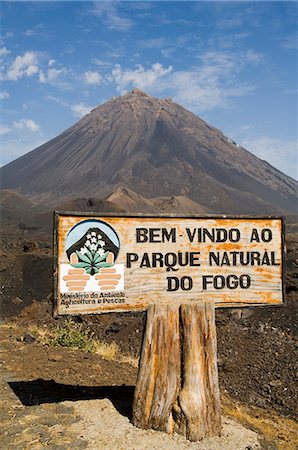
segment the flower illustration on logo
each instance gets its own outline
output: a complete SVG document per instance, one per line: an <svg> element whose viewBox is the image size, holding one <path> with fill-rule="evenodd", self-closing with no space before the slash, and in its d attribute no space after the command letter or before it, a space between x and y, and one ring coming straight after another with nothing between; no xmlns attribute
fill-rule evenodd
<svg viewBox="0 0 298 450"><path fill-rule="evenodd" d="M101 268L110 267L114 264L107 262L107 258L110 252L104 250L105 242L102 238L101 234L96 234L96 232L92 232L92 237L88 233L87 238L91 239L86 241L84 246L77 250L75 252L78 258L78 263L71 263L72 267L79 268L84 268L87 274L92 275L98 273Z"/></svg>
<svg viewBox="0 0 298 450"><path fill-rule="evenodd" d="M113 290L117 287L120 277L114 265L119 252L120 243L117 234L111 226L104 222L93 219L81 221L71 229L67 236L66 241L65 250L70 263L70 267L63 279L70 291L84 291L88 282L93 279L102 290Z"/></svg>

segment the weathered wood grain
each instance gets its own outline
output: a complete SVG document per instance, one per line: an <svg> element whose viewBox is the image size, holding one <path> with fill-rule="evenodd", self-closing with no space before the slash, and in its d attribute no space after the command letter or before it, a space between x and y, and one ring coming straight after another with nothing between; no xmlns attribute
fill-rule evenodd
<svg viewBox="0 0 298 450"><path fill-rule="evenodd" d="M208 436L219 435L221 427L220 412L220 404L217 369L216 342L216 332L213 305L205 303L201 305L153 305L149 306L138 377L133 404L133 424L145 429L151 428L169 433L176 432L183 435L189 440L196 441Z"/></svg>
<svg viewBox="0 0 298 450"><path fill-rule="evenodd" d="M134 396L133 409L133 424L145 429L151 428L172 433L174 429L174 423L172 415L172 409L178 394L180 383L180 350L179 327L179 305L151 305L148 310L147 315L147 321L143 344L137 383Z"/></svg>
<svg viewBox="0 0 298 450"><path fill-rule="evenodd" d="M204 304L181 305L181 313L182 333L183 337L181 354L182 358L182 386L178 400L181 411L177 413L177 422L176 431L185 435L190 441L197 441L209 436L219 435L221 428L220 405L220 399L218 382L217 359L217 345L214 306L209 303L202 303Z"/></svg>
<svg viewBox="0 0 298 450"><path fill-rule="evenodd" d="M96 305L82 301L80 305L76 297L75 302L66 304L61 299L61 293L67 293L60 267L69 263L65 250L65 244L69 231L80 222L91 218L87 215L57 215L57 266L56 297L58 314L90 314L115 311L146 310L150 303L167 304L173 302L178 303L213 301L217 307L236 306L278 305L283 303L283 256L284 252L283 233L283 222L281 218L224 218L138 217L115 217L106 215L100 217L92 216L93 219L98 219L113 227L119 237L120 247L115 264L123 268L123 276L118 285L110 284L110 291L124 291L123 302L117 302L97 302ZM165 266L147 267L141 264L142 255L147 252L149 259L153 253L164 255L168 253L185 255L186 251L199 253L200 266L180 266L173 271ZM210 252L219 252L222 256L225 251L229 254L242 251L250 255L254 252L274 254L273 265L244 264L229 264L225 261L217 266L212 259L210 266ZM196 230L201 229L238 229L242 237L239 242L210 242L207 238L205 242L198 242L197 234L193 234ZM238 279L242 275L249 275L251 283L248 289L240 288L216 287L210 283L207 289L203 289L203 278L207 275L212 277L221 276L232 276ZM136 228L143 228L155 230L176 230L175 242L170 239L163 241L160 236L155 242L136 242ZM193 285L189 291L180 288L175 291L168 290L168 277L191 277ZM251 236L255 228L260 236L263 229L271 229L273 240L256 242ZM108 291L104 285L96 284L92 288L89 281L82 289L82 300L85 293ZM93 278L100 281L105 274L116 275L115 265L112 269L101 269L99 274ZM127 264L127 253L138 254L138 261L132 263L130 268ZM187 230L196 238L190 240ZM77 262L76 255L72 255L73 263ZM111 264L113 256L111 252L108 260Z"/></svg>

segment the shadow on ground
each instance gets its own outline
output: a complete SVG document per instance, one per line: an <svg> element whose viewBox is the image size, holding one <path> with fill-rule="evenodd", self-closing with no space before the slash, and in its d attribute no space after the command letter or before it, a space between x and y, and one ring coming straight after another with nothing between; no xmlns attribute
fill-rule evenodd
<svg viewBox="0 0 298 450"><path fill-rule="evenodd" d="M103 386L97 387L59 384L52 380L36 379L38 380L27 381L9 382L9 385L24 406L28 406L39 405L43 403L56 403L64 401L74 401L96 399L109 399L120 414L127 417L131 420L132 414L132 405L135 386Z"/></svg>

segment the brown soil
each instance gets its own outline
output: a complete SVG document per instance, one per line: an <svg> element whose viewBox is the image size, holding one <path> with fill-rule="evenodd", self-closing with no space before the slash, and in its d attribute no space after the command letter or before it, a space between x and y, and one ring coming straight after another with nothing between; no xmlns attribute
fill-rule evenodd
<svg viewBox="0 0 298 450"><path fill-rule="evenodd" d="M242 450L273 449L294 450L297 427L293 421L286 419L260 408L245 408L225 395L222 399L223 411L223 428L221 437L207 439L200 443L191 443L179 436L168 436L163 433L138 429L132 426L130 422L133 393L137 374L137 368L117 361L107 361L96 355L79 350L51 347L29 338L28 327L23 324L13 323L0 326L2 346L0 363L2 367L0 385L1 394L0 409L0 416L2 427L2 445L7 449L37 450L47 448L54 450L82 449L86 448L95 450L132 448L136 450L145 449L179 450L183 449L210 450Z"/></svg>

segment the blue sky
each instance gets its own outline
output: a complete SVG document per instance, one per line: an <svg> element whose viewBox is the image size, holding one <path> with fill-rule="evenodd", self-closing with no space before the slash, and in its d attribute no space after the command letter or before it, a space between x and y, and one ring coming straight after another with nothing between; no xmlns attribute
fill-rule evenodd
<svg viewBox="0 0 298 450"><path fill-rule="evenodd" d="M94 107L135 87L139 87L149 94L163 98L168 96L224 132L227 136L289 175L297 179L297 2L272 2L181 2L177 1L131 2L20 2L1 2L1 36L0 47L1 83L0 94L1 106L0 133L2 145L1 165L5 164L56 136L77 121Z"/></svg>

